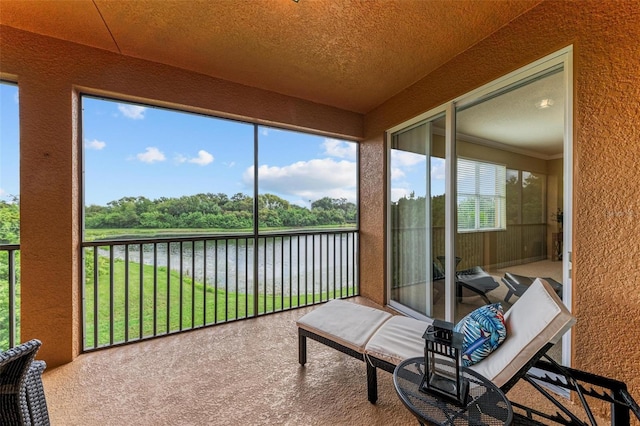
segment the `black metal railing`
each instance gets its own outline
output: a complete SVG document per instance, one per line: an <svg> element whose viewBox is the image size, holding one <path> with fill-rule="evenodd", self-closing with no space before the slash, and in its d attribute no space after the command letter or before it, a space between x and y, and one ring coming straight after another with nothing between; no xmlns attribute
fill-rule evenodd
<svg viewBox="0 0 640 426"><path fill-rule="evenodd" d="M16 346L19 340L19 310L20 304L19 256L20 244L2 244L0 247L0 350L4 350Z"/></svg>
<svg viewBox="0 0 640 426"><path fill-rule="evenodd" d="M358 232L354 230L263 234L257 237L251 235L188 237L165 239L105 240L83 243L85 284L83 293L84 347L86 351L290 309L359 294L358 271Z"/></svg>

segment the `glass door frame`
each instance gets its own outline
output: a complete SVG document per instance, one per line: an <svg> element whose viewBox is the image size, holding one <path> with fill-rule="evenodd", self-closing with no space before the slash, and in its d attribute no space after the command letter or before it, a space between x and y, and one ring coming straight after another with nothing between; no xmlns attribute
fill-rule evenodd
<svg viewBox="0 0 640 426"><path fill-rule="evenodd" d="M395 133L413 128L422 124L427 124L429 129L428 133L428 137L425 143L430 142L432 135L432 121L440 119L446 114L448 109L446 104L426 112L387 130L386 135L386 164L391 165L392 138ZM423 313L414 310L409 307L391 299L391 290L392 274L391 267L392 239L387 237L387 261L386 276L387 298L386 303L394 309L415 318L424 319L430 318ZM392 230L392 220L391 203L387 201L387 212L386 235L390 237ZM429 197L425 208L426 220L426 230L431 228L430 198ZM430 149L426 149L428 181L426 187L429 191L430 173L431 171L429 158ZM390 172L387 176L387 200L391 200L391 179ZM427 309L430 312L433 302L431 294L426 294L425 297ZM432 271L431 262L429 262L426 269L428 278L432 276ZM448 281L450 280L445 272L445 289L449 287ZM445 306L448 306L448 291L445 291ZM428 244L428 252L430 253L431 247L430 238L427 238ZM426 286L430 291L432 283Z"/></svg>
<svg viewBox="0 0 640 426"><path fill-rule="evenodd" d="M445 273L445 320L453 322L455 315L455 245L457 209L457 197L451 195L456 193L456 124L456 109L475 102L529 77L554 67L563 66L564 91L563 178L563 204L564 214L562 255L563 301L570 311L572 306L572 276L571 272L572 252L573 172L573 45L564 48L463 95L391 128L386 131L386 145L387 165L391 164L391 135L420 122L428 121L444 113L446 122L445 135L445 254L446 258ZM416 312L397 302L391 300L391 283L390 242L391 238L387 238L387 304L394 309L417 318L426 318L424 314ZM570 367L571 355L571 329L562 338L562 364ZM390 173L387 173L387 218L391 218L391 180ZM387 220L386 229L387 235L391 235L391 222Z"/></svg>

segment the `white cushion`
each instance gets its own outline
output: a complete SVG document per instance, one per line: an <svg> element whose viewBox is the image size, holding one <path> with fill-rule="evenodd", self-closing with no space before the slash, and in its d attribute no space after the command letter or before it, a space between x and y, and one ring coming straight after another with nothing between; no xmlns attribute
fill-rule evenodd
<svg viewBox="0 0 640 426"><path fill-rule="evenodd" d="M547 343L557 343L565 332L575 323L575 319L564 305L551 286L544 280L537 278L534 282L507 312L505 318L507 333L506 340L492 353L486 358L473 366L469 367L490 380L500 388L505 384Z"/></svg>
<svg viewBox="0 0 640 426"><path fill-rule="evenodd" d="M433 321L423 321L412 318L401 316L394 316L383 324L370 339L365 348L365 354L384 360L395 365L408 358L424 356L425 341L423 335L427 328Z"/></svg>
<svg viewBox="0 0 640 426"><path fill-rule="evenodd" d="M374 332L393 315L385 311L337 299L328 302L303 316L297 322L297 326L359 352L363 354L365 345Z"/></svg>

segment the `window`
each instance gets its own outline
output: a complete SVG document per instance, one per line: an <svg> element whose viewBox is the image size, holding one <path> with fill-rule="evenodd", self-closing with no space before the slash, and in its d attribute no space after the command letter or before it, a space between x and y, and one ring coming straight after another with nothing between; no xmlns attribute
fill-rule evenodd
<svg viewBox="0 0 640 426"><path fill-rule="evenodd" d="M312 228L354 228L357 223L357 143L316 135L264 126L258 126L258 221L259 229L272 231L277 230ZM254 179L252 167L245 176L250 179Z"/></svg>
<svg viewBox="0 0 640 426"><path fill-rule="evenodd" d="M19 211L19 139L18 86L12 83L1 81L0 86L0 244L14 244L19 243L20 230Z"/></svg>
<svg viewBox="0 0 640 426"><path fill-rule="evenodd" d="M506 166L460 158L458 162L457 181L458 231L463 232L486 230L506 230Z"/></svg>
<svg viewBox="0 0 640 426"><path fill-rule="evenodd" d="M14 346L19 341L20 331L20 302L21 298L20 279L20 250L9 245L20 244L19 163L20 158L19 151L19 109L18 86L10 82L0 81L0 348L4 349Z"/></svg>
<svg viewBox="0 0 640 426"><path fill-rule="evenodd" d="M160 236L223 233L252 233L256 219L260 230L284 230L307 228L355 228L357 224L357 143L175 110L87 96L82 96L84 151L84 229L86 241L125 236ZM254 199L257 195L259 216L255 218ZM259 157L256 165L255 150L258 146Z"/></svg>

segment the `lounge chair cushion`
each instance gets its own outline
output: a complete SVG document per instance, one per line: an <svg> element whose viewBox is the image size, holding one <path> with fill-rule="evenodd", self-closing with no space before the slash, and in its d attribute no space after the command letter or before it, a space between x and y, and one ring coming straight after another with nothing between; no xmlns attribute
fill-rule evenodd
<svg viewBox="0 0 640 426"><path fill-rule="evenodd" d="M363 354L365 345L374 332L393 315L385 311L337 299L328 302L316 309L306 314L297 321L297 326L301 328L326 338Z"/></svg>
<svg viewBox="0 0 640 426"><path fill-rule="evenodd" d="M365 350L365 354L388 362L395 365L408 358L415 357L424 356L425 341L423 335L428 326L434 321L431 320L425 321L397 315L399 316L394 316L383 324L375 333L366 345Z"/></svg>
<svg viewBox="0 0 640 426"><path fill-rule="evenodd" d="M488 305L480 307L471 312L455 325L454 331L460 333L464 336L462 347L462 362L464 366L470 366L477 363L488 356L492 352L504 341L507 335L504 316L502 307L500 303Z"/></svg>
<svg viewBox="0 0 640 426"><path fill-rule="evenodd" d="M473 366L469 367L501 387L519 371L541 349L548 343L556 344L567 330L575 323L575 319L563 304L549 283L541 279L536 279L528 289L505 314L505 321L508 337L491 355Z"/></svg>

